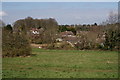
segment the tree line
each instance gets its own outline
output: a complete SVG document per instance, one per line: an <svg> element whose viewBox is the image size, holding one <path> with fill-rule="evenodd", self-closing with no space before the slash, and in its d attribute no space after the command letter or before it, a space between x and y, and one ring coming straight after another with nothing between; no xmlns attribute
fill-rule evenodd
<svg viewBox="0 0 120 80"><path fill-rule="evenodd" d="M22 56L27 56L31 54L31 48L30 43L48 44L52 44L55 43L56 38L60 37L57 35L61 32L67 31L71 31L75 34L73 35L77 35L76 33L78 30L83 31L99 31L98 28L101 29L105 34L105 41L102 46L100 44L99 48L105 50L120 50L120 27L119 29L120 23L116 22L116 15L111 14L107 21L106 19L105 25L97 25L97 23L96 23L92 25L58 25L57 21L56 20L52 18L46 19L33 19L32 17L28 17L24 19L22 19L15 21L13 25L7 24L9 25L5 25L1 20L0 23L2 26L2 47L3 57L7 57ZM39 34L38 37L31 37L30 34L30 30L33 28L41 29L43 30L42 34ZM87 42L87 39L88 38L84 38L83 43ZM81 45L76 46L79 48ZM98 29L95 29L95 25L97 28ZM86 43L86 44L87 45L89 43ZM83 46L82 48L84 48Z"/></svg>

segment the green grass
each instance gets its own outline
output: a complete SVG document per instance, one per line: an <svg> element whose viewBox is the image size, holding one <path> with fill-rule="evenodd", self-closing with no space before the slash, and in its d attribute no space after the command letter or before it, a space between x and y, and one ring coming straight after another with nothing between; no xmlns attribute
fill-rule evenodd
<svg viewBox="0 0 120 80"><path fill-rule="evenodd" d="M46 50L34 48L33 51L33 55L30 57L23 57L7 58L3 58L3 78L117 78L118 76L118 53L113 51L87 51L69 50Z"/></svg>

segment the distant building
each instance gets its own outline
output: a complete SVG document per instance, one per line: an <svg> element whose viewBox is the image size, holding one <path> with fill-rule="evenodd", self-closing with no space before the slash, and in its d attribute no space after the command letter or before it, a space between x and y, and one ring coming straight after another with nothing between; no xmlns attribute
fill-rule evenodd
<svg viewBox="0 0 120 80"><path fill-rule="evenodd" d="M58 42L62 42L64 40L60 38L57 38L56 41Z"/></svg>
<svg viewBox="0 0 120 80"><path fill-rule="evenodd" d="M78 38L74 35L72 31L64 31L66 32L61 32L60 35L60 39L62 39L62 41L66 41L74 44L74 43L78 41Z"/></svg>
<svg viewBox="0 0 120 80"><path fill-rule="evenodd" d="M73 44L79 41L78 38L79 37L74 36L76 37L67 36L69 37L64 37L63 40L69 42L73 43Z"/></svg>
<svg viewBox="0 0 120 80"><path fill-rule="evenodd" d="M44 29L43 28L37 29L39 28L31 28L30 30L31 34L35 35L39 35L39 34L43 33Z"/></svg>
<svg viewBox="0 0 120 80"><path fill-rule="evenodd" d="M43 28L37 29L39 28L31 28L29 34L31 38L31 39L35 39L36 40L40 38L42 33L44 32L44 29Z"/></svg>
<svg viewBox="0 0 120 80"><path fill-rule="evenodd" d="M60 35L62 37L70 36L74 36L73 32L71 31L64 31L66 32L61 32Z"/></svg>

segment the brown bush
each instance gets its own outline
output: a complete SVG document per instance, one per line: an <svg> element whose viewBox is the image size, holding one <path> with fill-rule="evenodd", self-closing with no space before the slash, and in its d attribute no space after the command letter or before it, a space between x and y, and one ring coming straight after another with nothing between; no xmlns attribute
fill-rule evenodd
<svg viewBox="0 0 120 80"><path fill-rule="evenodd" d="M66 42L62 42L51 44L46 48L49 49L55 49L68 50L74 50L75 48L76 47L72 47L69 43L65 41Z"/></svg>
<svg viewBox="0 0 120 80"><path fill-rule="evenodd" d="M27 56L31 54L31 48L28 40L26 35L17 33L13 33L11 30L7 30L4 28L3 27L2 36L2 56L4 57L8 57L23 56Z"/></svg>

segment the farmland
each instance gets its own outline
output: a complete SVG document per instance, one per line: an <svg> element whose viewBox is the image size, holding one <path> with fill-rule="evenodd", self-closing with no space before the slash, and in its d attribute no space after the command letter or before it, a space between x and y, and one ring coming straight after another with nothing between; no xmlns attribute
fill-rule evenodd
<svg viewBox="0 0 120 80"><path fill-rule="evenodd" d="M117 78L118 76L118 53L114 51L87 51L69 50L47 50L35 48L33 48L32 51L32 56L24 57L19 57L11 58L9 57L3 58L3 73L2 77L5 78Z"/></svg>

